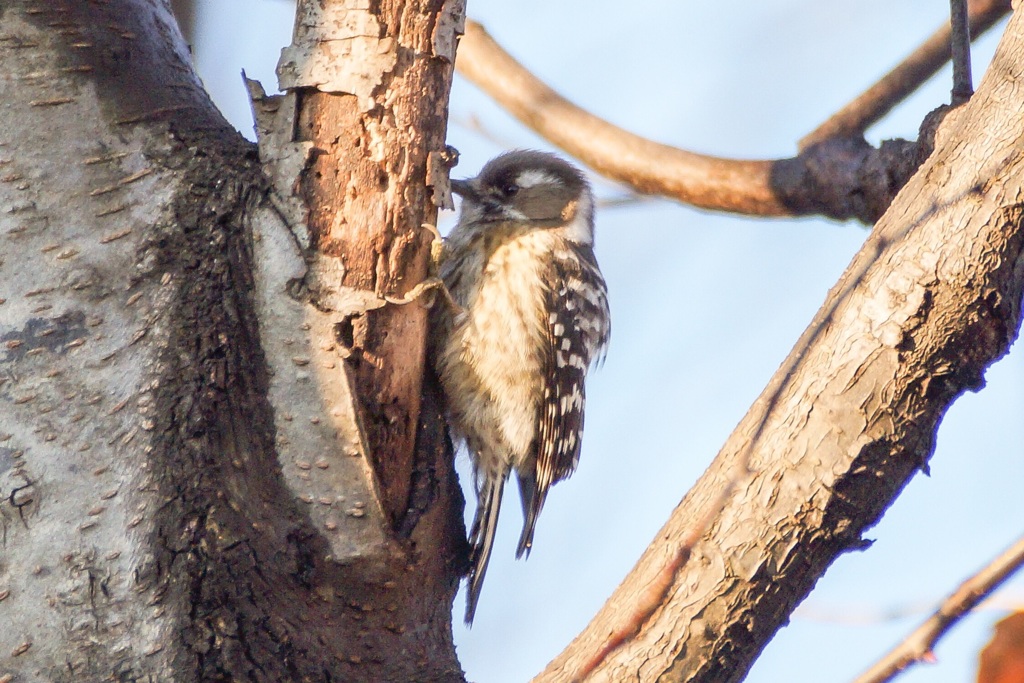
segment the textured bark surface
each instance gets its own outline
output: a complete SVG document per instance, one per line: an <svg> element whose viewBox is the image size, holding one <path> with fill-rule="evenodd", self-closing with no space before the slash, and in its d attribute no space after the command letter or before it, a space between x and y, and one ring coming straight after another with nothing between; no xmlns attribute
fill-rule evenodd
<svg viewBox="0 0 1024 683"><path fill-rule="evenodd" d="M202 90L164 1L122 0L89 3L22 0L0 9L0 72L3 76L0 134L0 624L0 681L206 680L305 681L462 680L451 641L450 618L461 542L461 502L436 404L430 392L403 432L420 456L400 535L372 511L380 502L366 493L374 478L351 444L361 442L357 427L338 431L332 417L347 415L344 400L307 412L271 402L272 387L313 385L327 377L344 389L344 371L317 355L318 375L300 348L330 353L312 325L291 324L316 307L303 284L303 252L276 212L254 148L226 125ZM268 265L269 247L300 265L287 279ZM422 325L405 348L411 359L422 357ZM421 369L406 367L416 378L416 407ZM296 445L292 434L314 435ZM356 471L356 481L334 475Z"/></svg>
<svg viewBox="0 0 1024 683"><path fill-rule="evenodd" d="M109 676L135 679L175 669L176 635L187 609L169 583L172 560L164 536L179 537L180 524L165 527L159 516L169 499L161 457L179 429L170 423L167 402L175 400L168 376L171 364L208 364L223 342L217 328L223 305L198 318L189 345L173 350L182 328L178 313L193 289L205 286L195 271L229 269L200 259L211 239L225 239L224 231L190 232L174 216L178 199L188 194L189 161L202 136L186 141L167 125L171 119L217 120L176 42L168 14L155 5L131 9L124 3L11 2L0 13L0 71L4 76L0 153L3 181L0 185L0 425L0 595L0 675L18 681L100 680ZM194 402L177 393L179 418L193 415Z"/></svg>
<svg viewBox="0 0 1024 683"><path fill-rule="evenodd" d="M295 46L312 43L311 55L285 53L280 68L283 84L298 93L297 140L311 142L315 151L302 179L315 258L312 272L328 272L345 287L382 296L400 297L424 279L432 234L421 226L435 223L434 178L428 178L430 155L444 153L447 122L447 93L451 86L454 39L450 15L457 3L439 0L419 0L415 2L299 2ZM385 510L395 528L406 526L410 500L427 308L416 303L354 312L338 326L338 339L350 352L347 359L372 462L378 476ZM332 306L319 292L334 283L312 284L314 300L322 307ZM292 62L316 63L323 54L320 68L292 67ZM337 31L330 15L344 16L345 29ZM344 56L372 55L361 61Z"/></svg>
<svg viewBox="0 0 1024 683"><path fill-rule="evenodd" d="M936 132L934 153L898 195L785 363L723 448L715 462L677 508L656 541L587 629L535 680L544 681L590 680L741 681L757 655L834 559L843 552L864 547L863 531L876 522L914 473L927 466L939 421L957 395L982 388L985 369L1006 352L1019 331L1024 280L1024 204L1024 124L1017 76L1024 68L1024 18L1015 14L990 69L970 103L948 115ZM640 597L679 550L691 527L710 513L714 515L669 588L666 602L649 614L635 614ZM609 638L633 618L639 632L619 648L594 662ZM732 483L737 491L721 506L718 493Z"/></svg>

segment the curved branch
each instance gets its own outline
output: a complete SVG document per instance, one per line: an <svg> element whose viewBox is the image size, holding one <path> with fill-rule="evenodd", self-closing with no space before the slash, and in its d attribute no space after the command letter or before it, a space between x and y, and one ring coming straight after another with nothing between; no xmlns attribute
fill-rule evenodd
<svg viewBox="0 0 1024 683"><path fill-rule="evenodd" d="M916 154L907 154L907 144L878 151L862 141L846 140L827 141L790 160L734 160L693 153L649 140L621 129L572 104L533 75L506 52L489 35L480 24L467 20L456 63L458 70L529 127L606 177L622 182L643 193L663 195L701 208L761 216L789 216L819 214L838 219L856 218L872 223L885 209L919 161ZM908 169L903 160L908 156L915 160Z"/></svg>
<svg viewBox="0 0 1024 683"><path fill-rule="evenodd" d="M820 215L841 220L855 218L870 224L878 218L930 150L930 138L922 133L921 144L893 140L876 149L859 138L862 131L927 79L949 56L949 27L941 30L899 67L803 140L799 156L780 160L736 160L698 154L653 141L624 130L574 105L532 74L496 43L479 23L467 20L456 63L458 71L536 132L603 175L626 184L640 192L668 197L700 208L760 216ZM975 0L971 4L971 30L978 35L1009 11L1009 0Z"/></svg>
<svg viewBox="0 0 1024 683"><path fill-rule="evenodd" d="M934 646L944 634L1024 565L1024 536L987 566L964 582L942 604L929 619L916 629L902 642L857 679L854 683L887 683L912 664L927 660L931 657Z"/></svg>
<svg viewBox="0 0 1024 683"><path fill-rule="evenodd" d="M791 211L774 196L770 188L772 161L737 161L696 154L646 139L623 130L574 105L538 79L496 43L479 23L467 19L457 56L456 66L460 73L486 92L525 124L602 174L631 186L642 192L677 198L703 208L722 209L757 215L788 215Z"/></svg>

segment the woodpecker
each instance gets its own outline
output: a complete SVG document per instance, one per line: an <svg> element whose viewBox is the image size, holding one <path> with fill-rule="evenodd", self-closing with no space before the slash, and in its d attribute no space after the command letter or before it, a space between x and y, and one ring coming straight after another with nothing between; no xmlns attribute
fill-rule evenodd
<svg viewBox="0 0 1024 683"><path fill-rule="evenodd" d="M491 553L505 482L513 469L518 479L524 522L515 557L519 558L531 551L535 526L551 485L570 476L578 464L584 420L585 380L589 367L602 361L611 330L606 285L594 255L594 200L583 173L557 156L539 151L517 150L492 159L474 179L452 181L452 190L463 198L459 219L447 240L439 273L456 306L436 306L434 362L444 393L449 422L455 438L465 440L473 465L477 507L469 538L471 553L465 621L471 625Z"/></svg>

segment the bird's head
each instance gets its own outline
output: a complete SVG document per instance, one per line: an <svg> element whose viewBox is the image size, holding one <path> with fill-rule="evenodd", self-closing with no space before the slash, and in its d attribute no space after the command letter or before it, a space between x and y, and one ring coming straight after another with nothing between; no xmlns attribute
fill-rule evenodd
<svg viewBox="0 0 1024 683"><path fill-rule="evenodd" d="M494 223L521 225L528 228L557 229L562 231L565 238L578 244L591 244L593 240L593 200L589 185L580 171L557 156L544 152L529 150L517 150L499 156L487 163L476 178L465 180L452 180L452 190L463 198L460 223L481 225Z"/></svg>

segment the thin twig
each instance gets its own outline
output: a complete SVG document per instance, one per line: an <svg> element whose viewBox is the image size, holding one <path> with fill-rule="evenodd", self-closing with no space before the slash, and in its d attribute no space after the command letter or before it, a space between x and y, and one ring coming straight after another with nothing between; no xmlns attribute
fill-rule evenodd
<svg viewBox="0 0 1024 683"><path fill-rule="evenodd" d="M808 601L796 609L793 614L793 620L827 624L851 626L871 626L896 622L930 613L938 600L925 598L911 602L887 606L867 606L838 603L834 604L817 601ZM1024 610L1024 592L1006 589L986 599L973 610L977 613L985 611L1002 612Z"/></svg>
<svg viewBox="0 0 1024 683"><path fill-rule="evenodd" d="M800 141L799 148L804 149L829 138L858 136L885 115L935 73L951 58L951 30L948 24L938 30L890 72ZM967 14L970 36L978 36L990 28L1011 10L1010 0L972 0L968 3Z"/></svg>
<svg viewBox="0 0 1024 683"><path fill-rule="evenodd" d="M970 46L971 42L971 33L969 21L967 0L950 0L951 16L951 50L953 70L953 85L951 95L951 103L955 106L966 102L973 93Z"/></svg>
<svg viewBox="0 0 1024 683"><path fill-rule="evenodd" d="M946 632L1024 564L1024 536L1012 546L979 572L964 582L943 603L935 613L902 642L857 679L854 683L886 683L912 664L934 659L933 647Z"/></svg>

